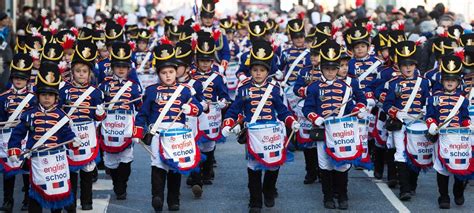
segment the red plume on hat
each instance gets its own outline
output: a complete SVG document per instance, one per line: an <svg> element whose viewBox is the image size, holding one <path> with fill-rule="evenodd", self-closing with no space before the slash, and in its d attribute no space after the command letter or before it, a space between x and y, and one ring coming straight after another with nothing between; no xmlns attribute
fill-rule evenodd
<svg viewBox="0 0 474 213"><path fill-rule="evenodd" d="M393 23L391 28L393 29L391 30L399 30L404 31L405 25L404 26L404 21L402 20L398 20Z"/></svg>
<svg viewBox="0 0 474 213"><path fill-rule="evenodd" d="M160 44L170 44L171 46L171 42L166 36L162 36L160 39Z"/></svg>
<svg viewBox="0 0 474 213"><path fill-rule="evenodd" d="M440 37L444 37L444 38L448 37L448 33L444 28L440 26L440 28L439 26L436 30L436 35L437 33Z"/></svg>
<svg viewBox="0 0 474 213"><path fill-rule="evenodd" d="M191 46L193 50L195 50L197 46L197 37L198 37L196 33L193 33L191 36Z"/></svg>
<svg viewBox="0 0 474 213"><path fill-rule="evenodd" d="M416 42L415 40L415 44L418 46L422 46L427 40L428 39L424 36L422 36L418 39L417 40Z"/></svg>
<svg viewBox="0 0 474 213"><path fill-rule="evenodd" d="M184 16L180 16L180 18L178 24L180 26L184 25L185 19L185 17Z"/></svg>
<svg viewBox="0 0 474 213"><path fill-rule="evenodd" d="M79 36L78 35L78 29L74 27L72 27L71 30L75 37Z"/></svg>
<svg viewBox="0 0 474 213"><path fill-rule="evenodd" d="M127 18L126 17L119 14L116 14L115 16L115 20L117 24L122 25L120 26L124 27L127 21Z"/></svg>
<svg viewBox="0 0 474 213"><path fill-rule="evenodd" d="M218 3L220 1L218 0L213 0L214 4Z"/></svg>
<svg viewBox="0 0 474 213"><path fill-rule="evenodd" d="M305 12L303 10L301 13L300 11L297 15L298 19L304 20L305 16Z"/></svg>
<svg viewBox="0 0 474 213"><path fill-rule="evenodd" d="M465 53L464 48L460 47L456 47L458 48L455 48L454 53L454 55L458 57L463 61L465 57Z"/></svg>
<svg viewBox="0 0 474 213"><path fill-rule="evenodd" d="M67 70L68 66L67 67L67 62L63 61L61 61L58 65L59 71L61 74L65 72Z"/></svg>
<svg viewBox="0 0 474 213"><path fill-rule="evenodd" d="M385 24L381 24L381 25L376 26L376 28L379 32L383 31L387 31L388 29L386 25Z"/></svg>
<svg viewBox="0 0 474 213"><path fill-rule="evenodd" d="M133 41L129 41L128 44L133 52L134 50L135 52L136 47L136 43Z"/></svg>
<svg viewBox="0 0 474 213"><path fill-rule="evenodd" d="M194 32L198 32L201 31L201 28L199 23L195 22L190 26L193 28Z"/></svg>
<svg viewBox="0 0 474 213"><path fill-rule="evenodd" d="M72 49L74 47L75 39L74 37L68 34L67 33L65 40L61 45L63 48L64 49Z"/></svg>
<svg viewBox="0 0 474 213"><path fill-rule="evenodd" d="M368 21L365 28L366 28L367 32L370 34L372 31L374 27L374 25L375 25L373 21Z"/></svg>
<svg viewBox="0 0 474 213"><path fill-rule="evenodd" d="M221 31L218 29L214 29L212 33L213 39L216 41L218 41L221 35Z"/></svg>

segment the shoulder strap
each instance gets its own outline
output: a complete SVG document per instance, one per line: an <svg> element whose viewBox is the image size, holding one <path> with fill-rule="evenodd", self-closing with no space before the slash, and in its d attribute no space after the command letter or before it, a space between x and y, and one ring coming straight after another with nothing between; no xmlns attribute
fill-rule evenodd
<svg viewBox="0 0 474 213"><path fill-rule="evenodd" d="M452 120L451 118L454 117L459 110L465 98L465 97L461 95L460 97L453 108L450 112L446 118L447 122L438 128L442 128L449 125Z"/></svg>
<svg viewBox="0 0 474 213"><path fill-rule="evenodd" d="M34 96L34 95L30 93L29 92L16 108L12 114L9 117L7 121L9 123L13 122L18 116L26 106L29 102Z"/></svg>
<svg viewBox="0 0 474 213"><path fill-rule="evenodd" d="M258 104L256 110L253 115L251 119L250 123L255 123L257 120L264 106L272 91L274 86L275 81L273 79L269 84L265 91L264 96L263 94L262 98Z"/></svg>
<svg viewBox="0 0 474 213"><path fill-rule="evenodd" d="M118 100L121 96L133 83L132 81L127 81L123 86L116 94L112 99L111 102L117 102ZM111 103L108 108L108 110L112 110L115 104L113 103Z"/></svg>
<svg viewBox="0 0 474 213"><path fill-rule="evenodd" d="M352 90L352 86L351 88L349 83L348 85L347 83L345 93L343 99L341 103L342 104L344 104L341 108L340 109L338 114L337 117L342 117L344 115L345 109L347 105L348 104L345 104L348 100ZM349 79L350 81L350 78Z"/></svg>
<svg viewBox="0 0 474 213"><path fill-rule="evenodd" d="M189 86L193 87L193 86L196 81L195 79L191 79L188 83Z"/></svg>
<svg viewBox="0 0 474 213"><path fill-rule="evenodd" d="M421 84L422 80L423 79L419 77L418 76L414 87L411 93L406 105L405 106L402 111L408 112L417 94Z"/></svg>
<svg viewBox="0 0 474 213"><path fill-rule="evenodd" d="M212 73L210 77L207 79L206 80L203 84L203 91L207 90L206 89L210 84L217 76L218 74L214 72L215 73Z"/></svg>
<svg viewBox="0 0 474 213"><path fill-rule="evenodd" d="M471 100L473 99L474 95L474 87L470 87L470 90L468 98L469 102L469 105L471 105Z"/></svg>
<svg viewBox="0 0 474 213"><path fill-rule="evenodd" d="M284 85L288 80L291 75L291 74L300 61L309 53L309 49L307 49L300 53L300 54L293 62L288 70L282 83Z"/></svg>
<svg viewBox="0 0 474 213"><path fill-rule="evenodd" d="M61 120L57 123L42 136L33 146L32 149L34 149L43 145L47 139L48 139L52 136L67 123L68 123L69 119L69 117L67 116L65 116L61 118Z"/></svg>
<svg viewBox="0 0 474 213"><path fill-rule="evenodd" d="M363 73L358 77L358 80L361 81L365 79L366 77L372 73L377 70L378 67L382 64L381 61L378 60L373 64Z"/></svg>
<svg viewBox="0 0 474 213"><path fill-rule="evenodd" d="M159 127L163 120L165 116L169 110L171 106L177 98L181 93L184 88L184 86L183 85L179 85L178 87L167 102L163 108L163 110L164 111L160 112L159 116L155 122L154 123L150 131L151 134L156 134Z"/></svg>
<svg viewBox="0 0 474 213"><path fill-rule="evenodd" d="M79 105L95 90L95 88L91 86L74 102L73 106L75 107L71 107L67 114L69 116L71 116Z"/></svg>

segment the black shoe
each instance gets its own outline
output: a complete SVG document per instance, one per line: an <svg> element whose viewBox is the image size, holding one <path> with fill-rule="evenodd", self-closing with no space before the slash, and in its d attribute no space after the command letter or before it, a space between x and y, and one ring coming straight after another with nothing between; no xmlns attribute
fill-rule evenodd
<svg viewBox="0 0 474 213"><path fill-rule="evenodd" d="M328 201L324 201L324 208L329 209L334 209L336 208L335 203L333 200L326 200Z"/></svg>
<svg viewBox="0 0 474 213"><path fill-rule="evenodd" d="M338 203L338 209L343 210L347 210L348 208L348 201L346 200L339 200Z"/></svg>
<svg viewBox="0 0 474 213"><path fill-rule="evenodd" d="M278 198L279 194L278 195L278 190L275 188L274 194L274 198Z"/></svg>
<svg viewBox="0 0 474 213"><path fill-rule="evenodd" d="M374 177L379 180L383 178L383 174L378 172L374 172Z"/></svg>
<svg viewBox="0 0 474 213"><path fill-rule="evenodd" d="M152 205L155 211L162 211L163 206L163 202L160 197L154 197L152 200Z"/></svg>
<svg viewBox="0 0 474 213"><path fill-rule="evenodd" d="M335 199L339 199L339 193L337 192L333 192L333 198Z"/></svg>
<svg viewBox="0 0 474 213"><path fill-rule="evenodd" d="M261 212L261 208L256 207L252 207L249 209L249 213L260 213Z"/></svg>
<svg viewBox="0 0 474 213"><path fill-rule="evenodd" d="M125 193L118 195L120 194L116 194L116 199L119 200L126 200L127 195L126 191Z"/></svg>
<svg viewBox="0 0 474 213"><path fill-rule="evenodd" d="M93 209L93 205L91 204L81 204L81 209L84 210L92 210Z"/></svg>
<svg viewBox="0 0 474 213"><path fill-rule="evenodd" d="M194 181L193 182L193 177L192 179L191 175L189 175L186 180L186 184L189 186L192 186Z"/></svg>
<svg viewBox="0 0 474 213"><path fill-rule="evenodd" d="M400 193L399 199L402 201L407 201L411 199L411 193L409 192L404 192Z"/></svg>
<svg viewBox="0 0 474 213"><path fill-rule="evenodd" d="M442 209L450 209L450 198L448 197L439 197L438 200L439 208Z"/></svg>
<svg viewBox="0 0 474 213"><path fill-rule="evenodd" d="M412 197L416 196L416 190L411 190L410 193Z"/></svg>
<svg viewBox="0 0 474 213"><path fill-rule="evenodd" d="M317 176L315 175L306 174L304 181L304 184L311 184L315 182L316 182L317 178Z"/></svg>
<svg viewBox="0 0 474 213"><path fill-rule="evenodd" d="M204 185L212 185L213 184L211 179L203 179L202 182Z"/></svg>
<svg viewBox="0 0 474 213"><path fill-rule="evenodd" d="M391 179L393 180L389 180L387 184L389 188L394 188L398 185L398 181L395 179Z"/></svg>
<svg viewBox="0 0 474 213"><path fill-rule="evenodd" d="M21 211L28 211L29 207L29 206L28 202L23 202L21 209Z"/></svg>
<svg viewBox="0 0 474 213"><path fill-rule="evenodd" d="M197 185L193 185L192 188L192 193L193 193L195 198L201 198L203 191L201 186Z"/></svg>
<svg viewBox="0 0 474 213"><path fill-rule="evenodd" d="M460 196L462 197L455 197L455 199L454 200L456 205L463 205L465 201L464 196Z"/></svg>
<svg viewBox="0 0 474 213"><path fill-rule="evenodd" d="M92 173L92 181L93 183L97 182L98 178L98 170L96 166Z"/></svg>
<svg viewBox="0 0 474 213"><path fill-rule="evenodd" d="M180 205L178 204L172 204L168 206L168 210L171 211L179 211L180 207Z"/></svg>
<svg viewBox="0 0 474 213"><path fill-rule="evenodd" d="M264 205L267 207L273 207L275 205L275 201L274 197L267 197L269 198L264 198Z"/></svg>
<svg viewBox="0 0 474 213"><path fill-rule="evenodd" d="M5 201L2 206L1 208L0 206L0 211L8 212L12 212L13 206L13 201Z"/></svg>

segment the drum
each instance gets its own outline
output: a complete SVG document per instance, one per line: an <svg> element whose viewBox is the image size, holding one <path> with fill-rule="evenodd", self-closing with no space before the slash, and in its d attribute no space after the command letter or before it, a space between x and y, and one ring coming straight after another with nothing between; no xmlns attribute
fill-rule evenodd
<svg viewBox="0 0 474 213"><path fill-rule="evenodd" d="M445 129L440 129L439 133L438 148L438 157L443 166L451 173L456 175L460 175L462 176L471 174L474 170L474 169L470 161L472 157L472 150L470 138L471 131L467 128L447 128Z"/></svg>
<svg viewBox="0 0 474 213"><path fill-rule="evenodd" d="M138 74L138 80L139 80L142 87L143 88L147 88L147 87L152 85L158 83L157 73L144 74L146 73L140 73L142 74ZM143 89L143 94L145 91L145 89Z"/></svg>
<svg viewBox="0 0 474 213"><path fill-rule="evenodd" d="M286 160L287 155L286 150L286 131L284 126L281 122L273 121L258 123L248 124L248 141L247 148L250 155L259 163L266 167L272 167L281 166Z"/></svg>
<svg viewBox="0 0 474 213"><path fill-rule="evenodd" d="M362 152L360 160L357 161L356 165L370 170L371 169L373 168L373 164L372 164L369 152L368 140L369 136L369 125L370 121L365 119L359 119L358 122L359 139L360 143L362 146Z"/></svg>
<svg viewBox="0 0 474 213"><path fill-rule="evenodd" d="M185 173L197 168L201 159L201 154L196 142L195 142L193 133L191 129L183 128L173 128L161 133L159 139L159 148L160 152L159 155L161 159L165 164L181 173Z"/></svg>
<svg viewBox="0 0 474 213"><path fill-rule="evenodd" d="M238 85L239 80L236 75L237 72L239 68L239 66L238 62L233 61L235 62L230 62L228 65L227 70L225 70L226 83L227 87L230 91L236 90Z"/></svg>
<svg viewBox="0 0 474 213"><path fill-rule="evenodd" d="M50 208L59 209L72 204L73 200L73 193L71 193L70 173L65 149L61 148L59 148L52 150L32 153L31 162L31 176L30 178L31 182L30 197L31 197L40 203L43 208L52 209Z"/></svg>
<svg viewBox="0 0 474 213"><path fill-rule="evenodd" d="M374 128L372 132L372 135L375 140L375 144L377 147L384 148L386 147L386 145L388 137L388 132L386 128L385 127L385 123L387 119L387 115L382 110L378 110L378 112L375 121Z"/></svg>
<svg viewBox="0 0 474 213"><path fill-rule="evenodd" d="M204 132L199 131L199 122L198 117L192 116L186 116L186 128L188 128L192 130L193 134L195 137L195 141L198 141L201 137L203 133Z"/></svg>
<svg viewBox="0 0 474 213"><path fill-rule="evenodd" d="M473 121L474 123L474 106L469 106L469 115L472 123ZM471 132L471 136L470 138L472 150L472 156L474 156L474 132Z"/></svg>
<svg viewBox="0 0 474 213"><path fill-rule="evenodd" d="M134 114L132 110L107 110L107 114L106 118L102 121L101 128L101 132L103 136L103 140L101 146L104 151L111 153L118 153L122 151L132 144L132 137L134 125Z"/></svg>
<svg viewBox="0 0 474 213"><path fill-rule="evenodd" d="M288 108L289 106L290 110L293 110L298 107L297 106L300 100L303 100L293 92L293 87L295 86L289 86L284 89L285 96L288 104Z"/></svg>
<svg viewBox="0 0 474 213"><path fill-rule="evenodd" d="M98 157L99 149L97 145L97 139L96 126L94 121L88 121L84 122L78 123L73 123L72 128L71 128L77 137L80 137L82 142L79 148L69 149L68 148L67 153L68 159L71 171L77 171L91 162L97 160L101 159L96 157Z"/></svg>
<svg viewBox="0 0 474 213"><path fill-rule="evenodd" d="M8 176L13 175L19 172L20 172L21 168L20 167L22 163L22 161L14 163L8 160L8 142L10 138L13 128L7 128L3 129L0 129L0 158L0 162L3 172ZM23 146L23 142L22 140L22 144Z"/></svg>
<svg viewBox="0 0 474 213"><path fill-rule="evenodd" d="M428 134L428 130L427 126L425 122L418 121L414 121L406 126L406 130L404 142L405 142L405 151L407 163L411 166L417 170L430 168L433 164L433 160L434 144L425 136Z"/></svg>
<svg viewBox="0 0 474 213"><path fill-rule="evenodd" d="M207 113L202 113L199 117L199 130L203 132L203 137L210 141L216 141L222 137L220 130L220 128L222 120L222 114L220 109L219 109L217 104L210 104L209 107L209 112Z"/></svg>
<svg viewBox="0 0 474 213"><path fill-rule="evenodd" d="M298 118L298 120L300 124L301 125L299 130L296 134L296 139L298 143L304 147L310 146L311 144L315 142L315 141L310 138L310 132L313 126L311 121L308 120L304 115L302 111L303 106L305 101L301 100L295 109L296 114Z"/></svg>
<svg viewBox="0 0 474 213"><path fill-rule="evenodd" d="M337 118L331 117L325 120L326 153L334 160L342 164L347 163L352 163L361 157L363 149L359 138L358 119L353 116L349 116L351 117Z"/></svg>

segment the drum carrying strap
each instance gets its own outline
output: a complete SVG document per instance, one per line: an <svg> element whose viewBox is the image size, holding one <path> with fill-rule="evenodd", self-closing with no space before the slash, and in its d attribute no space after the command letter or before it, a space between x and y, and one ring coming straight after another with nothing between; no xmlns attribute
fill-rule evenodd
<svg viewBox="0 0 474 213"><path fill-rule="evenodd" d="M272 91L274 86L275 82L273 79L269 84L265 91L265 92L262 97L262 98L258 104L256 110L253 115L251 119L250 123L255 123L257 120L264 106Z"/></svg>
<svg viewBox="0 0 474 213"><path fill-rule="evenodd" d="M215 73L212 73L214 74L210 74L212 75L207 79L206 80L203 84L203 93L206 89L210 84L217 76L219 74Z"/></svg>
<svg viewBox="0 0 474 213"><path fill-rule="evenodd" d="M440 129L446 127L444 126L448 126L452 120L451 118L454 117L459 110L461 106L464 101L465 97L461 95L455 105L446 118L446 120L447 122L443 124L443 125L439 127Z"/></svg>
<svg viewBox="0 0 474 213"><path fill-rule="evenodd" d="M421 84L422 80L422 78L418 77L415 84L413 89L408 100L406 105L405 106L402 111L407 112L410 108L417 94Z"/></svg>
<svg viewBox="0 0 474 213"><path fill-rule="evenodd" d="M280 84L285 85L292 73L295 68L298 64L310 51L308 48L301 53L300 54L293 62L288 70L282 83Z"/></svg>
<svg viewBox="0 0 474 213"><path fill-rule="evenodd" d="M342 117L345 111L345 109L347 105L348 104L344 104L345 103L347 102L350 96L352 89L350 86L347 86L346 89L343 99L341 103L345 105L341 106L343 107L341 107L337 117Z"/></svg>
<svg viewBox="0 0 474 213"><path fill-rule="evenodd" d="M10 116L7 121L9 123L13 122L18 116L26 106L29 102L34 96L34 95L30 93L25 96L25 97L16 108L12 114Z"/></svg>
<svg viewBox="0 0 474 213"><path fill-rule="evenodd" d="M197 80L192 79L187 83L190 87L194 87L193 86L196 81Z"/></svg>
<svg viewBox="0 0 474 213"><path fill-rule="evenodd" d="M63 116L60 121L57 123L42 136L33 146L32 149L34 149L43 145L45 142L47 140L63 127L69 121L69 117L67 116Z"/></svg>
<svg viewBox="0 0 474 213"><path fill-rule="evenodd" d="M359 82L360 81L364 80L367 76L373 73L382 63L381 61L376 61L375 63L370 66L367 70L358 77Z"/></svg>
<svg viewBox="0 0 474 213"><path fill-rule="evenodd" d="M77 106L78 106L92 93L95 89L95 88L91 86L74 102L73 107L71 107L67 114L69 116L71 116L74 112L75 111Z"/></svg>
<svg viewBox="0 0 474 213"><path fill-rule="evenodd" d="M474 96L474 87L471 87L470 90L468 98L469 102L470 104L471 102L471 101Z"/></svg>
<svg viewBox="0 0 474 213"><path fill-rule="evenodd" d="M133 83L134 82L128 81L123 85L123 86L116 94L112 99L111 102L113 102L109 105L108 110L112 110L115 104L114 102L117 102L122 95Z"/></svg>
<svg viewBox="0 0 474 213"><path fill-rule="evenodd" d="M179 85L178 87L167 102L163 108L163 110L160 114L156 121L154 123L150 131L151 134L155 135L157 132L157 131L165 116L170 109L172 105L177 98L181 93L184 88L184 86L183 85Z"/></svg>

